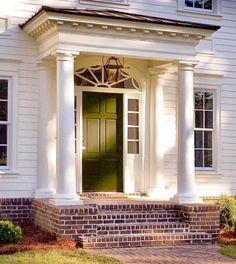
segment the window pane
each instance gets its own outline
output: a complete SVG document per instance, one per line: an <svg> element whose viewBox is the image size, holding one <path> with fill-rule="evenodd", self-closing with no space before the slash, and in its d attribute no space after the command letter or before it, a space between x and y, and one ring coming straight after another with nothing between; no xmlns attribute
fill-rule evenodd
<svg viewBox="0 0 236 264"><path fill-rule="evenodd" d="M74 79L75 85L82 86L93 86L94 84L84 79L81 79L83 78L76 76L78 75L74 75Z"/></svg>
<svg viewBox="0 0 236 264"><path fill-rule="evenodd" d="M195 127L198 128L203 128L203 111L195 111Z"/></svg>
<svg viewBox="0 0 236 264"><path fill-rule="evenodd" d="M6 80L0 80L0 100L2 99L7 100L8 98L8 81Z"/></svg>
<svg viewBox="0 0 236 264"><path fill-rule="evenodd" d="M213 110L213 93L206 92L205 95L205 109L212 110Z"/></svg>
<svg viewBox="0 0 236 264"><path fill-rule="evenodd" d="M195 0L185 0L185 6L189 7L193 7L193 1Z"/></svg>
<svg viewBox="0 0 236 264"><path fill-rule="evenodd" d="M0 166L6 166L7 164L7 147L5 146L0 146Z"/></svg>
<svg viewBox="0 0 236 264"><path fill-rule="evenodd" d="M0 144L7 144L7 125L0 125Z"/></svg>
<svg viewBox="0 0 236 264"><path fill-rule="evenodd" d="M212 151L210 150L205 150L204 153L204 167L212 167Z"/></svg>
<svg viewBox="0 0 236 264"><path fill-rule="evenodd" d="M129 141L128 144L128 153L131 154L139 154L139 143L138 141L134 141L133 143L133 141Z"/></svg>
<svg viewBox="0 0 236 264"><path fill-rule="evenodd" d="M195 131L195 148L203 148L203 132L201 131Z"/></svg>
<svg viewBox="0 0 236 264"><path fill-rule="evenodd" d="M212 10L212 0L204 0L204 9L207 9Z"/></svg>
<svg viewBox="0 0 236 264"><path fill-rule="evenodd" d="M139 128L137 128L129 127L128 130L128 139L139 139Z"/></svg>
<svg viewBox="0 0 236 264"><path fill-rule="evenodd" d="M195 150L195 167L203 167L203 151L201 150Z"/></svg>
<svg viewBox="0 0 236 264"><path fill-rule="evenodd" d="M197 8L203 8L203 0L195 0L194 7Z"/></svg>
<svg viewBox="0 0 236 264"><path fill-rule="evenodd" d="M211 111L206 111L205 114L205 128L213 128L213 112Z"/></svg>
<svg viewBox="0 0 236 264"><path fill-rule="evenodd" d="M128 116L128 125L132 125L137 126L139 125L139 114L137 113L129 113Z"/></svg>
<svg viewBox="0 0 236 264"><path fill-rule="evenodd" d="M212 132L210 131L205 131L204 134L204 148L212 148Z"/></svg>
<svg viewBox="0 0 236 264"><path fill-rule="evenodd" d="M203 109L203 93L201 92L195 92L195 109Z"/></svg>
<svg viewBox="0 0 236 264"><path fill-rule="evenodd" d="M96 66L95 67L94 66L92 70L94 74L100 83L101 81L102 83L102 69L101 69Z"/></svg>
<svg viewBox="0 0 236 264"><path fill-rule="evenodd" d="M0 101L0 121L7 121L8 117L7 119L8 114L7 116L8 105L8 102L4 101Z"/></svg>
<svg viewBox="0 0 236 264"><path fill-rule="evenodd" d="M137 112L139 111L139 103L138 99L128 99L128 111L132 111Z"/></svg>

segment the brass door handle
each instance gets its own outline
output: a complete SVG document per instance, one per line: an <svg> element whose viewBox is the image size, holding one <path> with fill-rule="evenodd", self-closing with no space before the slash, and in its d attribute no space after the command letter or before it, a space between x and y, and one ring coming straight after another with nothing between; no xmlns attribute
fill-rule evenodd
<svg viewBox="0 0 236 264"><path fill-rule="evenodd" d="M86 144L85 140L83 140L82 145L82 150L86 150Z"/></svg>

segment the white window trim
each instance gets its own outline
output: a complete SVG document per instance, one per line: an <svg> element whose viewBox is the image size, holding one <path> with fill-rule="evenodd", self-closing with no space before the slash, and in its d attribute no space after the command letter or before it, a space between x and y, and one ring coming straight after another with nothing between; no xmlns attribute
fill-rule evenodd
<svg viewBox="0 0 236 264"><path fill-rule="evenodd" d="M6 166L0 165L0 169L4 170L8 170L10 165L10 143L11 125L12 121L11 112L11 100L12 96L11 87L11 79L9 78L0 76L0 80L7 81L7 100L7 120L3 121L0 121L1 126L2 125L6 125L7 127L7 145L6 143L7 151L7 164Z"/></svg>
<svg viewBox="0 0 236 264"><path fill-rule="evenodd" d="M221 111L220 92L220 85L212 84L208 84L206 80L206 83L198 83L194 85L194 91L207 92L213 92L214 94L213 109L214 117L213 115L214 120L213 127L214 128L213 135L213 151L212 155L213 159L213 164L212 168L196 168L195 166L195 170L196 174L201 175L211 174L216 175L214 174L220 175L222 174L221 167L221 138L220 133L221 129L220 116Z"/></svg>
<svg viewBox="0 0 236 264"><path fill-rule="evenodd" d="M9 33L9 29L11 24L11 18L10 16L2 15L0 13L0 18L6 20L6 25L5 32L0 33L1 38L2 37L6 37L4 36L9 37L12 35Z"/></svg>
<svg viewBox="0 0 236 264"><path fill-rule="evenodd" d="M10 125L10 129L8 137L8 165L6 166L1 166L0 169L0 177L13 175L17 175L19 173L16 171L17 153L17 139L16 135L17 123L17 117L16 113L17 109L18 95L17 91L18 85L18 75L16 72L12 72L7 74L3 71L0 71L0 79L3 79L8 80L8 106L9 116L8 120Z"/></svg>
<svg viewBox="0 0 236 264"><path fill-rule="evenodd" d="M79 0L80 4L83 4L95 6L100 6L114 8L128 8L130 4L129 5L129 0L124 0L121 2L117 2L110 0Z"/></svg>
<svg viewBox="0 0 236 264"><path fill-rule="evenodd" d="M222 18L221 11L221 0L217 1L213 0L213 9L211 10L196 8L186 7L185 4L185 0L178 0L178 8L177 10L178 14L186 15L190 15L196 17L200 17L208 19L220 19Z"/></svg>
<svg viewBox="0 0 236 264"><path fill-rule="evenodd" d="M208 92L212 92L213 94L213 108L212 113L213 111L213 128L207 129L209 128L194 128L194 131L200 131L204 132L208 131L212 132L212 167L195 167L195 170L200 171L210 171L214 170L215 166L215 146L214 142L215 142L216 125L216 117L215 119L216 109L215 107L216 103L216 95L215 91L207 89L196 89L195 87L194 92L201 92L203 93ZM205 108L201 109L205 112L206 110ZM194 108L194 112L198 110ZM203 146L202 150L204 151L205 149ZM203 121L205 124L204 120Z"/></svg>

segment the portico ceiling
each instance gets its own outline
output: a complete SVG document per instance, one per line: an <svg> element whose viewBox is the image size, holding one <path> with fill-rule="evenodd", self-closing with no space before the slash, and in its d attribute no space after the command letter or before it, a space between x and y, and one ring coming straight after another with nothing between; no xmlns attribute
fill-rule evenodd
<svg viewBox="0 0 236 264"><path fill-rule="evenodd" d="M110 10L72 9L57 8L44 6L32 17L20 26L27 34L36 39L39 44L39 52L41 58L47 56L57 50L68 50L75 53L77 52L104 53L104 49L107 53L125 56L133 56L151 58L164 58L175 59L175 54L179 52L181 59L192 59L195 55L195 47L201 39L204 39L220 28L219 26L166 19L127 13ZM181 57L181 54L188 57Z"/></svg>

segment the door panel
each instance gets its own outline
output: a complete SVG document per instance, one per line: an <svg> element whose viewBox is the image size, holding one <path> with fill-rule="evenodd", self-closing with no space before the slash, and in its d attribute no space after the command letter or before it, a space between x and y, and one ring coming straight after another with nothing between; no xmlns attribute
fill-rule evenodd
<svg viewBox="0 0 236 264"><path fill-rule="evenodd" d="M105 120L105 152L108 153L116 153L117 147L117 143L115 139L116 139L117 135L116 130L117 132L117 124L116 120Z"/></svg>
<svg viewBox="0 0 236 264"><path fill-rule="evenodd" d="M87 148L87 152L92 154L93 153L99 154L100 150L99 149L100 145L99 141L100 127L100 120L98 119L87 119L87 132L86 138Z"/></svg>
<svg viewBox="0 0 236 264"><path fill-rule="evenodd" d="M122 144L123 140L122 101L122 95L114 94L107 94L83 92L83 140L84 144L83 157L83 191L96 192L110 192L123 191L123 177L122 173L123 169L123 146Z"/></svg>
<svg viewBox="0 0 236 264"><path fill-rule="evenodd" d="M88 97L84 103L86 104L86 109L87 113L98 113L100 112L100 108L99 99L97 98L92 98Z"/></svg>
<svg viewBox="0 0 236 264"><path fill-rule="evenodd" d="M106 102L105 107L106 107L105 111L107 112L105 113L112 113L116 114L116 98L107 98L105 102Z"/></svg>

